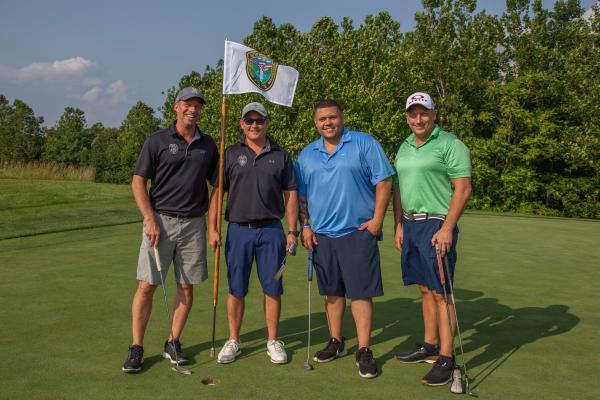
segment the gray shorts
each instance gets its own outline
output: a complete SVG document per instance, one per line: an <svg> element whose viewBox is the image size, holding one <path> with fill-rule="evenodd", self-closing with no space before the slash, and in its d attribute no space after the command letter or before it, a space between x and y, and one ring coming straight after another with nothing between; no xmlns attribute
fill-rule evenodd
<svg viewBox="0 0 600 400"><path fill-rule="evenodd" d="M165 216L155 213L155 217L160 229L160 236L158 246L161 261L162 273L164 279L172 262L173 262L176 282L184 284L197 284L207 279L206 242L206 225L205 216L189 218ZM146 235L142 232L143 237L138 262L137 279L155 285L160 284L161 280L155 261L154 251Z"/></svg>

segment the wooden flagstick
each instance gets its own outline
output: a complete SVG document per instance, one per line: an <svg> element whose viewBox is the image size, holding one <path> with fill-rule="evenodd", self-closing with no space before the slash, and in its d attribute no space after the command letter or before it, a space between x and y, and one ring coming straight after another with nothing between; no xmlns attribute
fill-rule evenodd
<svg viewBox="0 0 600 400"><path fill-rule="evenodd" d="M226 125L227 111L226 96L223 95L221 111L221 133L220 131L219 163L217 196L217 231L220 239L221 236L222 216L222 211L223 195L224 191L223 187L224 173L224 154L226 135ZM211 358L214 358L215 350L216 309L218 300L219 272L220 258L220 249L221 245L219 241L214 250L214 268L213 291L213 308L212 331L212 343L210 353Z"/></svg>

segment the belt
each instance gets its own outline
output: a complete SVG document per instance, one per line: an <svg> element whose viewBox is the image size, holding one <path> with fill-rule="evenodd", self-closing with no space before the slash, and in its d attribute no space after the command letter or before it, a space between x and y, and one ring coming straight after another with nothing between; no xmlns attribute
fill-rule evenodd
<svg viewBox="0 0 600 400"><path fill-rule="evenodd" d="M416 221L434 219L443 221L445 220L446 216L441 214L423 213L410 213L404 212L403 215L404 219L411 221Z"/></svg>
<svg viewBox="0 0 600 400"><path fill-rule="evenodd" d="M187 216L180 214L171 212L163 211L158 211L159 214L165 216L173 218L188 218Z"/></svg>
<svg viewBox="0 0 600 400"><path fill-rule="evenodd" d="M233 222L240 226L245 227L252 228L254 229L264 227L272 224L278 220L276 219L266 219L262 220L258 220L246 222Z"/></svg>

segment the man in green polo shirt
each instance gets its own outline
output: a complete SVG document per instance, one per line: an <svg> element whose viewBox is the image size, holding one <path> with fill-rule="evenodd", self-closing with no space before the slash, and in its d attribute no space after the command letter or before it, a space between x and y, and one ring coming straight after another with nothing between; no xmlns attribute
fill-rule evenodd
<svg viewBox="0 0 600 400"><path fill-rule="evenodd" d="M396 156L393 199L395 226L395 245L402 252L401 259L404 285L417 284L422 296L422 307L424 326L424 340L415 349L395 356L398 361L406 363L428 362L434 364L432 370L420 380L424 385L433 386L443 385L450 381L455 363L453 353L453 340L456 323L452 310L448 313L446 307L453 307L450 298L446 299L441 285L436 255L436 246L440 251L442 257L447 257L450 274L453 275L456 261L457 223L467 204L471 191L471 164L469 150L456 136L439 128L435 123L436 116L435 105L428 93L417 92L408 97L406 104L406 119L412 133L401 145ZM451 287L446 283L446 291L450 293ZM451 315L449 324L447 314Z"/></svg>

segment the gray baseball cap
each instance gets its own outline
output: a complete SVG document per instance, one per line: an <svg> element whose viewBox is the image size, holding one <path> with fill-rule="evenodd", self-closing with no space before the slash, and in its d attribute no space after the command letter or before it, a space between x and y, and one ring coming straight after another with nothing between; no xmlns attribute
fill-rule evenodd
<svg viewBox="0 0 600 400"><path fill-rule="evenodd" d="M257 102L253 102L248 104L243 108L242 113L242 118L244 118L248 113L253 111L259 114L265 118L269 118L268 112L262 104Z"/></svg>
<svg viewBox="0 0 600 400"><path fill-rule="evenodd" d="M190 100L188 99L195 98L199 98L203 104L207 104L204 95L197 88L193 87L185 87L179 91L176 98L176 102Z"/></svg>

